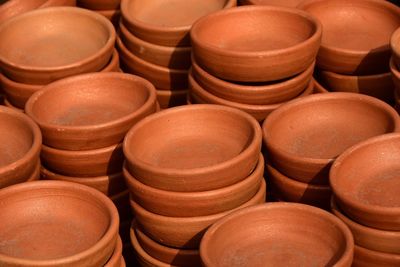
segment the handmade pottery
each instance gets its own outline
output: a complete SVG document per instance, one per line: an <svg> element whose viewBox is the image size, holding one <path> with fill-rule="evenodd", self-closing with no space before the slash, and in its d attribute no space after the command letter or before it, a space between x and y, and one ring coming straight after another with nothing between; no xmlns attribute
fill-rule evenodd
<svg viewBox="0 0 400 267"><path fill-rule="evenodd" d="M398 68L400 68L400 30L398 29L391 35L390 45L393 56L392 57L394 62L392 63L396 64L397 69Z"/></svg>
<svg viewBox="0 0 400 267"><path fill-rule="evenodd" d="M313 92L314 94L317 93L328 93L329 91L320 84L318 80L314 77L312 79L314 83L314 88Z"/></svg>
<svg viewBox="0 0 400 267"><path fill-rule="evenodd" d="M35 181L40 179L40 175L41 165L40 159L36 164L36 166L33 172L28 178L26 181L26 182L30 182Z"/></svg>
<svg viewBox="0 0 400 267"><path fill-rule="evenodd" d="M55 181L37 181L15 185L0 190L0 197L2 205L0 205L0 237L2 244L0 251L0 264L6 266L103 266L113 253L117 241L119 220L116 208L106 196L94 189L74 183Z"/></svg>
<svg viewBox="0 0 400 267"><path fill-rule="evenodd" d="M160 189L179 192L197 192L217 189L234 184L246 178L252 172L258 161L261 148L261 130L257 121L247 114L241 111L232 108L215 105L192 105L171 108L152 115L139 122L129 131L124 140L123 148L126 159L126 168L137 180L149 186Z"/></svg>
<svg viewBox="0 0 400 267"><path fill-rule="evenodd" d="M330 172L330 184L335 197L336 202L340 208L348 217L361 224L378 229L387 230L400 231L400 181L398 178L400 171L398 161L400 158L400 133L393 133L369 139L350 148L340 155L334 163Z"/></svg>
<svg viewBox="0 0 400 267"><path fill-rule="evenodd" d="M193 23L198 19L203 16L221 9L236 6L236 0L196 0L192 1L180 0L172 0L168 1L156 0L149 1L133 0L121 0L121 8L123 20L129 31L133 33L139 38L148 42L155 44L174 47L177 46L190 46L189 32Z"/></svg>
<svg viewBox="0 0 400 267"><path fill-rule="evenodd" d="M291 101L283 105L269 115L263 124L263 138L267 154L271 164L283 174L301 181L320 181L328 177L330 167L334 159L351 146L371 137L400 130L400 118L394 109L382 101L369 96L352 93L333 92L325 94L315 94Z"/></svg>
<svg viewBox="0 0 400 267"><path fill-rule="evenodd" d="M79 0L77 1L79 6L82 7L93 10L105 10L118 9L120 5L121 0Z"/></svg>
<svg viewBox="0 0 400 267"><path fill-rule="evenodd" d="M122 241L120 235L117 240L115 248L110 258L104 266L105 267L120 267L122 262L122 254L123 246Z"/></svg>
<svg viewBox="0 0 400 267"><path fill-rule="evenodd" d="M320 20L323 26L323 34L321 46L317 58L317 66L322 69L333 72L351 75L364 75L382 73L388 72L388 63L391 53L389 44L392 33L400 26L400 8L386 1L366 0L354 0L350 1L344 0L309 0L301 3L298 7L308 12Z"/></svg>
<svg viewBox="0 0 400 267"><path fill-rule="evenodd" d="M392 75L392 79L395 87L396 92L397 90L397 95L400 91L400 72L396 65L393 56L390 61L390 70Z"/></svg>
<svg viewBox="0 0 400 267"><path fill-rule="evenodd" d="M10 18L18 15L32 10L38 8L45 3L46 3L46 0L33 0L29 1L23 0L10 0L6 1L0 5L0 24Z"/></svg>
<svg viewBox="0 0 400 267"><path fill-rule="evenodd" d="M3 73L16 82L31 84L46 84L65 77L83 73L99 71L105 67L112 56L116 34L113 26L107 19L93 12L75 7L55 7L32 11L9 20L0 26L0 66Z"/></svg>
<svg viewBox="0 0 400 267"><path fill-rule="evenodd" d="M302 204L286 203L268 203L247 208L237 211L221 219L208 229L203 238L200 247L200 254L203 266L208 267L270 266L341 266L350 267L353 259L354 241L351 233L347 226L332 214L317 208Z"/></svg>
<svg viewBox="0 0 400 267"><path fill-rule="evenodd" d="M186 103L187 96L188 92L188 90L175 90L171 91L167 90L156 90L157 96L157 100L160 105L161 109L165 109L176 106L185 105Z"/></svg>
<svg viewBox="0 0 400 267"><path fill-rule="evenodd" d="M281 6L294 8L300 3L305 0L239 0L240 4L243 5L264 5Z"/></svg>
<svg viewBox="0 0 400 267"><path fill-rule="evenodd" d="M24 114L4 106L0 106L0 189L10 185L23 182L27 180L37 168L37 164L39 161L39 155L42 142L42 136L39 128L29 117Z"/></svg>
<svg viewBox="0 0 400 267"><path fill-rule="evenodd" d="M379 252L371 250L355 245L354 252L354 258L353 262L352 267L392 267L400 265L400 254L392 254Z"/></svg>
<svg viewBox="0 0 400 267"><path fill-rule="evenodd" d="M66 150L90 150L109 146L121 142L127 132L133 125L146 116L156 111L156 94L154 86L150 82L140 77L122 73L91 73L67 78L51 83L31 96L26 105L25 111L40 126L43 136L43 143L54 148Z"/></svg>
<svg viewBox="0 0 400 267"><path fill-rule="evenodd" d="M258 191L254 197L240 206L234 209L213 215L192 217L168 217L149 212L133 201L130 202L133 211L138 224L146 235L155 241L164 245L177 248L194 249L198 248L202 237L207 228L214 223L230 213L243 208L254 205L264 203L266 195L266 183L262 179L262 183Z"/></svg>
<svg viewBox="0 0 400 267"><path fill-rule="evenodd" d="M273 81L288 78L305 71L314 61L317 54L321 39L322 29L321 24L313 17L301 10L270 6L245 6L216 12L200 19L192 26L191 35L192 51L197 64L210 74L220 78L232 81L251 82L260 82Z"/></svg>
<svg viewBox="0 0 400 267"><path fill-rule="evenodd" d="M76 6L76 0L47 0L45 3L40 6L40 8L50 7L61 6Z"/></svg>

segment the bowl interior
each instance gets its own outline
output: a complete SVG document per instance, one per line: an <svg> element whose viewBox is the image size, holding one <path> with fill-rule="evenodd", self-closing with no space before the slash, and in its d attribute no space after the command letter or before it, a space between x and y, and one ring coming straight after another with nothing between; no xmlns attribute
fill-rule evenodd
<svg viewBox="0 0 400 267"><path fill-rule="evenodd" d="M254 125L247 118L228 111L210 108L198 108L194 109L180 109L160 115L138 128L131 137L128 148L135 157L155 167L179 169L186 169L206 167L218 164L231 159L238 155L249 146L255 135Z"/></svg>
<svg viewBox="0 0 400 267"><path fill-rule="evenodd" d="M28 67L58 67L78 62L96 54L107 42L110 38L110 30L104 23L83 12L78 12L72 8L62 9L40 10L40 12L29 13L15 19L0 29L0 56L13 64Z"/></svg>
<svg viewBox="0 0 400 267"><path fill-rule="evenodd" d="M334 97L322 95L312 96L303 101L282 110L279 117L274 118L269 125L269 135L270 143L284 151L296 156L317 159L332 159L336 157L349 147L371 137L387 133L394 131L397 118L385 108L383 108L384 103L379 101L380 105L378 105L372 100L367 101L353 97Z"/></svg>
<svg viewBox="0 0 400 267"><path fill-rule="evenodd" d="M342 49L360 51L368 51L372 49L376 49L388 46L392 34L400 25L400 19L399 12L386 6L384 1L370 1L358 0L354 1L340 0L331 0L329 1L316 1L305 5L304 9L320 20L323 25L322 45Z"/></svg>
<svg viewBox="0 0 400 267"><path fill-rule="evenodd" d="M34 260L44 260L57 259L74 255L88 249L97 243L105 234L111 222L110 215L102 204L98 201L94 200L90 194L80 194L64 188L37 188L34 190L22 191L4 196L0 200L0 218L1 222L0 229L0 253L15 258Z"/></svg>
<svg viewBox="0 0 400 267"><path fill-rule="evenodd" d="M229 10L222 13L213 15L202 21L197 25L195 34L200 42L209 46L231 51L250 52L268 51L288 48L303 42L311 37L316 32L316 25L310 20L294 12L289 12L286 10L258 8L256 9L239 8Z"/></svg>
<svg viewBox="0 0 400 267"><path fill-rule="evenodd" d="M103 75L98 74L89 78L85 78L75 79L68 82L59 83L36 98L32 108L33 115L41 121L48 124L64 126L87 126L108 123L122 118L134 112L145 104L150 95L148 86L140 80L132 80L121 76Z"/></svg>

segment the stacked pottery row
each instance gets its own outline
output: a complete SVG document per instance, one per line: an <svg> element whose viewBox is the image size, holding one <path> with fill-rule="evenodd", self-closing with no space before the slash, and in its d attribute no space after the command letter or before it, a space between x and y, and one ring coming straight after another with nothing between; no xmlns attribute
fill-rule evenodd
<svg viewBox="0 0 400 267"><path fill-rule="evenodd" d="M193 103L209 103L234 107L249 113L259 121L263 121L270 113L283 103L299 97L311 94L314 86L311 80L314 67L315 58L319 47L322 29L320 23L303 11L269 6L247 6L228 10L220 11L202 18L193 25L191 32L191 38L193 49L193 67L189 76L190 96L189 101Z"/></svg>
<svg viewBox="0 0 400 267"><path fill-rule="evenodd" d="M400 25L400 8L386 1L364 0L335 0L323 1L309 0L301 3L298 7L308 12L322 22L323 28L321 47L318 53L316 64L317 68L316 78L327 90L335 92L351 92L369 95L380 99L390 104L394 102L393 92L394 88L389 68L390 50L390 39L392 34Z"/></svg>
<svg viewBox="0 0 400 267"><path fill-rule="evenodd" d="M391 42L392 56L390 60L390 68L392 76L393 81L395 86L394 96L395 100L395 106L396 110L400 113L400 28L392 35Z"/></svg>
<svg viewBox="0 0 400 267"><path fill-rule="evenodd" d="M116 36L115 31L111 23L101 16L89 11L74 7L56 7L32 11L15 17L0 25L0 65L1 69L0 80L5 96L5 104L16 109L23 110L27 100L34 93L42 89L45 85L62 78L89 72L102 72L119 71L119 58L114 46Z"/></svg>
<svg viewBox="0 0 400 267"><path fill-rule="evenodd" d="M334 93L312 95L295 100L283 105L273 112L264 122L262 127L265 149L267 181L270 186L271 193L277 200L303 203L316 206L325 209L330 209L331 189L329 183L329 173L331 165L335 158L348 148L366 139L379 135L399 131L400 117L391 106L374 97L352 93L332 92Z"/></svg>
<svg viewBox="0 0 400 267"><path fill-rule="evenodd" d="M147 117L133 127L128 133L124 141L124 151L126 159L124 174L131 196L131 205L136 221L132 224L131 241L141 266L201 266L198 250L201 238L207 228L221 218L237 209L265 202L266 192L266 184L263 178L264 162L261 152L261 129L257 121L248 114L232 108L215 105L192 105L167 109Z"/></svg>
<svg viewBox="0 0 400 267"><path fill-rule="evenodd" d="M367 267L378 266L383 267L400 266L400 185L399 175L400 171L398 161L400 157L400 133L393 133L369 139L347 150L334 162L330 174L330 181L333 192L332 207L333 213L348 225L354 236L356 242L353 267Z"/></svg>
<svg viewBox="0 0 400 267"><path fill-rule="evenodd" d="M121 239L118 235L119 221L117 209L111 201L103 194L89 187L70 182L52 181L35 181L11 186L0 190L0 235L2 242L0 258L0 265L25 267L38 266L49 266L60 267L64 266L111 267L125 267L125 262L122 253L122 244Z"/></svg>
<svg viewBox="0 0 400 267"><path fill-rule="evenodd" d="M77 6L91 10L105 17L112 22L115 27L118 27L118 23L120 19L121 14L120 9L120 0L77 0Z"/></svg>

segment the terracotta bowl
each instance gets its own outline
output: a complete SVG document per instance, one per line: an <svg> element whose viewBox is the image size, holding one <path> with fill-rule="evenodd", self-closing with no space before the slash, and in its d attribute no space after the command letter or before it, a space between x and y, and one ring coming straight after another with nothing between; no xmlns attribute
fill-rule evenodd
<svg viewBox="0 0 400 267"><path fill-rule="evenodd" d="M0 264L6 266L103 266L113 253L117 241L119 220L116 208L106 196L94 189L73 183L56 181L36 181L12 186L2 189L0 193L1 204L0 209L0 229L2 244L0 251Z"/></svg>
<svg viewBox="0 0 400 267"><path fill-rule="evenodd" d="M133 243L134 247L141 246L141 251L136 250L140 255L138 256L151 263L156 264L159 260L161 266L169 266L194 267L201 267L201 262L199 252L197 249L192 250L186 249L178 249L164 246L156 242L147 236L137 225L135 221L133 221L130 231L131 238ZM146 254L142 253L145 252Z"/></svg>
<svg viewBox="0 0 400 267"><path fill-rule="evenodd" d="M111 257L110 258L104 266L105 267L120 267L122 263L123 256L122 255L123 246L122 242L121 237L118 237L115 248Z"/></svg>
<svg viewBox="0 0 400 267"><path fill-rule="evenodd" d="M393 55L392 59L396 65L397 68L400 68L400 30L398 29L392 34L390 42L391 50Z"/></svg>
<svg viewBox="0 0 400 267"><path fill-rule="evenodd" d="M208 73L204 70L193 60L192 69L192 75L201 87L210 93L221 98L231 101L246 104L263 105L281 103L293 99L303 92L310 82L314 68L314 63L309 66L305 71L298 75L280 82L268 83L234 83L220 79Z"/></svg>
<svg viewBox="0 0 400 267"><path fill-rule="evenodd" d="M77 183L85 185L94 188L108 196L117 194L121 192L126 190L126 187L122 173L117 173L103 176L93 177L77 177L67 176L55 173L47 169L46 167L42 166L40 170L41 178L44 180L52 180L65 181Z"/></svg>
<svg viewBox="0 0 400 267"><path fill-rule="evenodd" d="M0 189L10 185L26 181L32 174L37 167L39 159L40 148L42 143L42 136L39 128L29 117L24 114L4 106L0 106L0 123L1 127L0 134Z"/></svg>
<svg viewBox="0 0 400 267"><path fill-rule="evenodd" d="M390 61L390 70L392 75L392 79L395 87L395 91L396 89L399 94L400 90L400 71L397 67L395 63L393 56Z"/></svg>
<svg viewBox="0 0 400 267"><path fill-rule="evenodd" d="M353 262L352 267L391 267L400 265L400 254L392 254L379 252L371 250L355 245L354 252L354 258Z"/></svg>
<svg viewBox="0 0 400 267"><path fill-rule="evenodd" d="M127 132L135 123L156 110L156 94L154 86L146 80L137 76L121 73L91 73L63 79L50 84L34 94L28 101L25 108L26 113L35 120L41 128L45 145L55 148L66 150L90 150L109 146L121 142Z"/></svg>
<svg viewBox="0 0 400 267"><path fill-rule="evenodd" d="M33 0L29 1L23 0L10 0L6 1L2 1L0 7L0 23L1 23L15 16L32 10L38 8L45 3L46 3L46 0Z"/></svg>
<svg viewBox="0 0 400 267"><path fill-rule="evenodd" d="M400 133L393 133L369 139L350 148L339 157L333 164L330 174L330 183L338 206L346 213L348 217L361 224L378 229L400 231L400 181L398 177L400 170L398 162L400 158Z"/></svg>
<svg viewBox="0 0 400 267"><path fill-rule="evenodd" d="M133 127L125 137L123 148L126 159L126 168L137 180L149 186L160 189L179 192L196 192L212 190L232 185L244 179L252 172L258 161L261 148L261 130L257 121L247 114L241 111L232 108L215 105L192 105L171 108L157 113L144 119Z"/></svg>
<svg viewBox="0 0 400 267"><path fill-rule="evenodd" d="M260 105L250 104L244 104L223 99L210 93L200 86L193 76L191 71L189 77L189 92L191 100L194 104L216 104L236 108L245 112L251 115L257 120L261 122L273 111L286 102L279 103L273 104ZM296 97L301 97L307 95L312 94L314 85L311 81L305 90L299 95Z"/></svg>
<svg viewBox="0 0 400 267"><path fill-rule="evenodd" d="M33 172L28 178L26 181L26 182L30 182L35 181L40 179L40 175L41 165L40 159L38 162L37 160L36 166Z"/></svg>
<svg viewBox="0 0 400 267"><path fill-rule="evenodd" d="M174 91L166 90L156 90L158 103L160 104L161 109L165 109L176 106L185 105L186 103L187 96L188 92L188 90L172 90Z"/></svg>
<svg viewBox="0 0 400 267"><path fill-rule="evenodd" d="M345 75L327 71L321 71L319 74L322 83L326 85L331 91L336 92L348 92L359 93L369 95L375 97L384 101L391 104L394 100L393 97L394 85L392 80L392 76L390 72L380 74L368 75L357 76L353 75Z"/></svg>
<svg viewBox="0 0 400 267"><path fill-rule="evenodd" d="M349 147L371 137L400 130L400 118L394 109L387 104L373 97L352 93L336 93L317 94L294 100L282 106L269 115L263 124L263 137L269 159L272 165L284 175L303 181L322 181L328 177L330 167L334 159Z"/></svg>
<svg viewBox="0 0 400 267"><path fill-rule="evenodd" d="M40 6L40 8L50 7L61 6L76 6L76 0L47 0L45 3Z"/></svg>
<svg viewBox="0 0 400 267"><path fill-rule="evenodd" d="M112 24L103 17L90 11L73 7L55 7L36 10L9 20L0 26L0 66L5 75L17 82L32 84L46 84L65 77L83 73L99 71L105 67L112 56L116 35Z"/></svg>
<svg viewBox="0 0 400 267"><path fill-rule="evenodd" d="M125 24L129 30L141 39L154 44L174 47L177 46L190 46L189 32L192 25L196 20L205 15L216 11L220 9L236 6L236 0L198 0L190 1L174 0L170 1L154 0L143 1L139 0L121 0L121 6L122 16Z"/></svg>
<svg viewBox="0 0 400 267"><path fill-rule="evenodd" d="M304 71L314 62L320 44L322 29L320 23L304 11L280 7L266 6L246 6L217 12L199 19L193 26L191 32L192 51L197 64L209 73L222 79L233 81L250 82L260 82L273 81L291 77Z"/></svg>
<svg viewBox="0 0 400 267"><path fill-rule="evenodd" d="M295 7L304 0L261 0L239 0L240 4L243 5L264 5L279 6L290 7L294 8Z"/></svg>
<svg viewBox="0 0 400 267"><path fill-rule="evenodd" d="M168 217L149 212L135 202L131 198L131 206L138 224L146 235L162 245L178 248L193 249L198 249L202 236L208 227L223 217L230 213L242 208L258 204L264 203L266 195L266 183L262 179L262 183L258 191L255 196L245 203L234 209L220 213L206 216L186 217Z"/></svg>
<svg viewBox="0 0 400 267"><path fill-rule="evenodd" d="M122 1L118 0L79 0L77 1L79 6L82 7L93 10L102 10L119 9L120 3Z"/></svg>
<svg viewBox="0 0 400 267"><path fill-rule="evenodd" d="M259 160L255 169L247 178L232 185L215 190L196 192L178 192L162 190L145 185L136 179L124 168L124 174L127 185L130 190L133 200L148 211L161 215L175 217L184 217L205 216L219 213L233 209L250 200L259 190L264 171L264 160L261 154Z"/></svg>
<svg viewBox="0 0 400 267"><path fill-rule="evenodd" d="M327 210L331 209L330 208L331 190L329 185L320 185L303 183L296 180L288 177L282 174L276 169L270 165L266 165L267 177L271 190L281 199L285 201L302 203L318 207Z"/></svg>
<svg viewBox="0 0 400 267"><path fill-rule="evenodd" d="M120 32L120 37L123 42L128 49L133 54L142 59L150 63L165 67L179 69L188 69L191 65L191 55L190 57L191 50L191 46L179 47L174 47L162 46L150 43L141 39L137 37L128 30L121 21L119 24Z"/></svg>
<svg viewBox="0 0 400 267"><path fill-rule="evenodd" d="M392 33L400 26L400 8L386 1L366 0L354 0L350 1L344 0L309 0L300 4L299 8L303 9L320 20L323 26L323 35L321 47L318 53L317 62L318 67L322 69L338 73L353 75L361 75L374 74L388 72L388 63L391 53L389 44Z"/></svg>
<svg viewBox="0 0 400 267"><path fill-rule="evenodd" d="M247 266L291 266L331 266L350 267L353 257L354 241L351 233L347 226L332 214L317 208L302 204L286 203L268 203L247 208L233 213L220 220L208 229L202 240L200 247L200 254L204 267Z"/></svg>
<svg viewBox="0 0 400 267"><path fill-rule="evenodd" d="M159 66L152 63L146 61L136 56L127 49L120 39L117 39L117 46L120 52L121 58L121 62L123 65L125 71L127 72L136 74L152 82L157 89L172 90L182 90L188 88L187 80L188 70L186 69L172 69L165 67Z"/></svg>
<svg viewBox="0 0 400 267"><path fill-rule="evenodd" d="M400 255L400 248L399 244L400 236L400 231L386 231L373 228L367 227L356 222L347 217L339 208L336 203L333 197L331 203L332 212L348 226L353 234L354 239L356 244L364 248L385 253L391 253Z"/></svg>
<svg viewBox="0 0 400 267"><path fill-rule="evenodd" d="M314 83L314 89L313 93L315 94L316 93L327 93L330 91L327 89L322 85L320 83L314 76L313 79L312 79Z"/></svg>

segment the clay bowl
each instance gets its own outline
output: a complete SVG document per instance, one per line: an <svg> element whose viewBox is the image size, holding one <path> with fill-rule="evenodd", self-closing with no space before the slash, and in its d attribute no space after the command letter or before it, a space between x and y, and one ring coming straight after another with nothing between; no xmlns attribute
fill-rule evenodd
<svg viewBox="0 0 400 267"><path fill-rule="evenodd" d="M282 7L266 6L245 6L217 12L199 19L193 26L191 32L192 51L197 64L210 74L225 80L247 82L260 82L273 81L288 78L305 71L314 61L317 54L321 38L322 28L319 22L304 11Z"/></svg>
<svg viewBox="0 0 400 267"><path fill-rule="evenodd" d="M233 209L250 200L259 190L264 171L264 160L261 154L257 165L254 170L247 178L232 185L217 189L208 191L194 192L176 192L157 189L146 185L137 180L124 168L124 174L126 183L131 193L133 200L142 207L151 212L161 215L175 217L184 217L205 216L219 213Z"/></svg>
<svg viewBox="0 0 400 267"><path fill-rule="evenodd" d="M177 0L170 1L154 0L149 1L133 0L121 0L121 10L124 23L129 31L135 34L138 38L154 44L173 47L180 46L190 46L189 32L193 23L198 19L203 16L221 9L236 6L236 0L197 0L193 1Z"/></svg>
<svg viewBox="0 0 400 267"><path fill-rule="evenodd" d="M274 104L284 102L293 99L303 92L310 82L314 68L315 63L311 64L305 71L298 75L288 79L279 82L269 83L252 83L248 84L234 83L220 79L208 73L196 64L195 60L192 60L192 75L200 86L211 94L229 101L247 104L262 105Z"/></svg>
<svg viewBox="0 0 400 267"><path fill-rule="evenodd" d="M122 263L122 258L123 258L122 254L123 246L122 242L121 237L118 237L114 251L110 258L104 266L105 267L120 267Z"/></svg>
<svg viewBox="0 0 400 267"><path fill-rule="evenodd" d="M398 162L400 158L399 148L400 148L400 133L393 133L369 139L350 148L337 158L332 167L330 174L330 184L334 193L336 202L341 209L348 217L361 224L377 229L399 231L400 229L400 197L399 190L400 186L398 176L400 170Z"/></svg>
<svg viewBox="0 0 400 267"><path fill-rule="evenodd" d="M240 4L243 5L262 5L281 6L295 8L298 4L304 1L304 0L261 0L239 0Z"/></svg>
<svg viewBox="0 0 400 267"><path fill-rule="evenodd" d="M150 43L140 39L130 32L124 25L121 20L119 24L120 32L120 37L122 41L130 52L143 60L153 64L165 67L179 69L188 69L191 65L191 57L190 59L191 48L190 46L182 47L174 47L162 46Z"/></svg>
<svg viewBox="0 0 400 267"><path fill-rule="evenodd" d="M117 241L119 220L117 210L111 201L103 194L91 188L73 183L57 181L36 181L12 186L2 189L0 193L1 204L0 209L1 224L0 229L2 244L0 252L0 264L6 266L103 266L113 253Z"/></svg>
<svg viewBox="0 0 400 267"><path fill-rule="evenodd" d="M189 74L189 92L192 103L199 104L216 104L230 107L239 109L249 114L254 117L257 121L261 122L273 111L286 102L279 103L273 104L260 105L248 104L244 104L223 99L210 93L199 85L199 84L194 78L191 71ZM296 97L301 97L307 95L312 94L314 86L312 82L310 82L305 90L299 95Z"/></svg>
<svg viewBox="0 0 400 267"><path fill-rule="evenodd" d="M397 92L400 92L400 72L396 65L393 56L390 61L390 70L392 75L392 79L395 86L395 90L397 90Z"/></svg>
<svg viewBox="0 0 400 267"><path fill-rule="evenodd" d="M0 188L26 181L32 174L37 167L39 159L40 148L42 143L42 136L39 128L29 117L22 113L0 105L0 124L2 128L0 132Z"/></svg>
<svg viewBox="0 0 400 267"><path fill-rule="evenodd" d="M339 208L336 204L334 198L332 198L331 203L332 212L347 225L353 234L354 239L356 244L362 247L367 249L381 252L386 253L400 254L399 239L400 241L400 231L386 231L373 228L367 227L356 222L347 217Z"/></svg>
<svg viewBox="0 0 400 267"><path fill-rule="evenodd" d="M0 66L5 75L17 82L32 84L46 84L65 77L83 73L99 71L105 67L112 56L116 35L112 24L103 17L93 12L75 7L55 7L36 10L16 17L4 23L0 27Z"/></svg>
<svg viewBox="0 0 400 267"><path fill-rule="evenodd" d="M117 40L117 46L120 52L121 60L125 71L130 73L134 73L152 82L157 89L172 90L180 90L187 89L188 87L187 79L188 71L187 69L173 69L156 65L152 63L146 61L136 56L128 50L119 38Z"/></svg>
<svg viewBox="0 0 400 267"><path fill-rule="evenodd" d="M336 92L348 92L359 93L369 95L375 97L384 101L390 104L393 103L393 97L394 85L392 80L392 76L390 72L386 73L379 74L358 76L352 75L345 75L327 71L321 71L319 74L322 83L326 85L331 91Z"/></svg>
<svg viewBox="0 0 400 267"><path fill-rule="evenodd" d="M386 1L368 0L354 0L350 2L346 0L309 0L300 4L299 8L303 9L320 20L323 26L323 36L320 51L319 49L317 60L317 66L322 69L333 72L351 75L364 75L382 73L388 72L388 62L391 54L390 47L390 39L392 34L400 25L400 8Z"/></svg>
<svg viewBox="0 0 400 267"><path fill-rule="evenodd" d="M396 254L384 253L371 250L355 245L354 250L354 258L353 262L352 267L391 267L400 265L400 255Z"/></svg>
<svg viewBox="0 0 400 267"><path fill-rule="evenodd" d="M30 182L35 181L40 179L40 175L41 165L40 159L38 162L37 160L36 166L33 172L28 178L26 181L26 182Z"/></svg>
<svg viewBox="0 0 400 267"><path fill-rule="evenodd" d="M217 222L206 231L200 246L200 254L203 266L208 267L221 266L289 266L331 266L350 267L353 257L354 241L351 233L347 226L332 214L317 208L302 204L286 203L270 203L242 209L227 216Z"/></svg>
<svg viewBox="0 0 400 267"><path fill-rule="evenodd" d="M394 109L387 104L375 98L360 94L335 92L324 94L317 94L294 100L280 107L269 115L263 124L263 137L270 163L283 174L301 181L322 181L328 177L330 167L334 159L349 147L371 137L400 130L400 118Z"/></svg>
<svg viewBox="0 0 400 267"><path fill-rule="evenodd" d="M236 183L243 180L252 172L258 161L261 148L261 130L257 121L247 114L241 111L232 108L215 105L192 105L171 108L152 115L142 120L129 131L124 140L123 148L126 159L126 168L138 181L149 186L164 190L180 192L198 192L222 188Z"/></svg>
<svg viewBox="0 0 400 267"><path fill-rule="evenodd" d="M40 6L40 8L50 7L61 6L76 6L76 0L47 0L45 3Z"/></svg>
<svg viewBox="0 0 400 267"><path fill-rule="evenodd" d="M394 62L390 64L396 64L396 68L400 68L400 30L398 29L392 34L390 42L391 49L393 56L391 61L395 61Z"/></svg>
<svg viewBox="0 0 400 267"><path fill-rule="evenodd" d="M329 91L328 89L324 88L324 86L320 84L320 83L314 76L312 79L314 83L314 88L313 92L314 94L317 93L328 93Z"/></svg>
<svg viewBox="0 0 400 267"><path fill-rule="evenodd" d="M258 204L264 203L266 195L266 183L262 179L262 183L257 193L250 200L236 208L231 210L216 214L204 216L188 217L169 217L152 213L146 210L131 199L130 203L138 224L147 236L157 242L166 246L185 249L198 249L202 237L207 228L214 223L230 213L242 208Z"/></svg>
<svg viewBox="0 0 400 267"><path fill-rule="evenodd" d="M266 164L267 177L267 181L268 181L272 191L281 199L285 201L302 203L318 207L327 210L331 209L330 208L331 190L329 185L324 185L308 184L300 182L294 179L288 177L282 174L276 169L270 165Z"/></svg>
<svg viewBox="0 0 400 267"><path fill-rule="evenodd" d="M31 96L26 105L25 111L40 126L45 144L54 148L66 150L90 150L110 146L122 141L126 133L135 123L156 110L156 93L153 84L140 77L122 73L91 73L63 79L50 84Z"/></svg>
<svg viewBox="0 0 400 267"><path fill-rule="evenodd" d="M81 7L93 10L102 10L119 9L120 3L122 1L118 0L78 0L78 5Z"/></svg>
<svg viewBox="0 0 400 267"><path fill-rule="evenodd" d="M188 92L188 90L175 90L171 91L167 90L156 90L158 103L159 103L161 108L164 109L176 106L185 105L186 103L187 96Z"/></svg>
<svg viewBox="0 0 400 267"><path fill-rule="evenodd" d="M6 1L0 5L0 24L10 18L18 15L32 10L38 8L45 3L46 3L46 0L34 0L30 1L22 0L10 0Z"/></svg>

